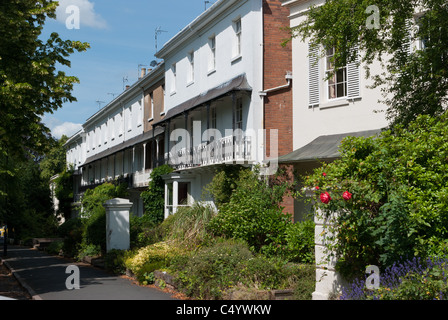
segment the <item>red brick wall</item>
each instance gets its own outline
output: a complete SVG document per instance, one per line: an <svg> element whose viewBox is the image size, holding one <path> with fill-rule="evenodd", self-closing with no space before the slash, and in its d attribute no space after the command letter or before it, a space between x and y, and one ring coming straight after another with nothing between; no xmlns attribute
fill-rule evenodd
<svg viewBox="0 0 448 320"><path fill-rule="evenodd" d="M292 71L292 51L290 43L283 47L281 44L283 40L289 37L289 32L283 28L288 28L290 24L289 17L289 9L281 6L280 0L263 0L263 7L264 29L264 88L265 90L283 85L287 83L285 77L287 71ZM292 132L293 128L292 119L292 109L293 105L292 98L292 85L289 88L269 93L264 98L264 126L267 131L266 138L266 153L269 157L270 143L269 129L277 129L279 138L278 149L279 156L287 154L293 151L293 140ZM287 197L284 202L285 212L294 213L294 202L292 198Z"/></svg>

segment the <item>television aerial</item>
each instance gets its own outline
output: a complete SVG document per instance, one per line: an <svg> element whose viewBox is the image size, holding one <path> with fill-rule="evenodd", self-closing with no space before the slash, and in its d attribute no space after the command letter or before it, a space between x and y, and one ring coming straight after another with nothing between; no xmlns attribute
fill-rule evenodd
<svg viewBox="0 0 448 320"><path fill-rule="evenodd" d="M155 50L157 54L158 50L158 35L164 32L168 32L169 31L162 30L160 26L159 27L155 29Z"/></svg>

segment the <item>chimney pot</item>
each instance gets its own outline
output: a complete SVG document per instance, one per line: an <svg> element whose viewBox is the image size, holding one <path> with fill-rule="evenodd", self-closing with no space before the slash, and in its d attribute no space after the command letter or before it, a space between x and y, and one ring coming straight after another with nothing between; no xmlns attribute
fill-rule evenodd
<svg viewBox="0 0 448 320"><path fill-rule="evenodd" d="M141 76L139 77L143 78L146 74L146 70L147 69L143 68L141 70Z"/></svg>

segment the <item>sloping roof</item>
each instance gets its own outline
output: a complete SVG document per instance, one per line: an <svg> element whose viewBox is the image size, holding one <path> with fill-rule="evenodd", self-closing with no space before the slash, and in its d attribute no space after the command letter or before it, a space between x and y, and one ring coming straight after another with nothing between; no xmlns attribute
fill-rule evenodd
<svg viewBox="0 0 448 320"><path fill-rule="evenodd" d="M378 134L383 130L379 129L380 130L372 130L340 134L320 136L308 144L288 154L278 158L278 163L294 163L321 160L327 160L340 158L339 147L343 139L348 136L361 137L370 137Z"/></svg>
<svg viewBox="0 0 448 320"><path fill-rule="evenodd" d="M112 155L118 152L125 150L145 141L152 139L152 138L161 134L164 132L164 128L158 127L153 130L146 132L117 145L86 159L86 161L80 166L85 166L92 163L96 161Z"/></svg>
<svg viewBox="0 0 448 320"><path fill-rule="evenodd" d="M191 110L202 105L203 104L210 101L221 97L231 92L236 91L245 91L249 92L253 90L247 82L246 74L242 74L224 83L198 95L180 104L175 107L168 110L163 120L160 121L154 124L155 125L165 122L169 119L173 118L181 114L186 111Z"/></svg>

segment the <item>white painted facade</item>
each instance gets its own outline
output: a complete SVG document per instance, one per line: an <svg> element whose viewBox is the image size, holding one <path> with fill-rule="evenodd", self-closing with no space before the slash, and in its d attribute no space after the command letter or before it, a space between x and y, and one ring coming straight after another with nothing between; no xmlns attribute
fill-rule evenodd
<svg viewBox="0 0 448 320"><path fill-rule="evenodd" d="M140 217L143 213L143 203L140 197L141 191L148 186L152 169L148 167L146 147L156 138L156 134L152 135L151 132L144 132L144 122L150 119L144 119L145 97L145 90L164 80L164 67L162 63L140 79L103 108L86 120L81 131L70 138L65 145L67 149L67 165L73 165L75 172L75 189L79 191L75 197L75 202L79 202L80 196L87 188L116 180L120 180L128 183L130 198L133 205L132 212Z"/></svg>
<svg viewBox="0 0 448 320"><path fill-rule="evenodd" d="M378 129L386 127L388 123L385 118L386 107L377 101L382 98L380 88L372 89L367 87L372 84L371 80L366 80L365 71L362 65L357 68L357 80L359 87L358 93L353 96L346 95L338 98L331 98L328 91L328 81L325 81L326 64L324 59L319 59L317 66L310 64L309 51L309 41L302 42L300 37L292 39L293 56L293 122L294 126L293 135L294 150L301 148L319 136ZM319 5L325 2L321 0L308 1L286 0L282 4L290 8L290 15L291 27L297 26L306 19L305 14L311 5ZM318 87L314 88L317 96L313 103L310 103L311 95L310 75L317 70ZM371 66L372 75L381 71L379 64L375 64ZM353 78L353 73L346 76Z"/></svg>
<svg viewBox="0 0 448 320"><path fill-rule="evenodd" d="M191 150L192 157L184 164L176 167L176 172L166 178L166 216L176 211L179 205L189 205L194 201L201 201L203 187L211 181L216 165L240 160L246 164L264 161L264 144L256 135L236 143L232 131L238 127L244 132L258 132L263 129L263 100L259 93L263 88L262 78L263 72L263 23L262 8L263 4L261 0L220 0L173 37L156 55L165 61L166 96L165 103L167 116L164 120L166 139L166 160L173 162L175 157L185 155ZM243 76L249 89L244 91L232 90L218 97L206 98L210 91L224 88L236 78ZM178 107L194 98L204 99L203 103L183 112L170 116ZM219 133L215 138L213 147L208 138L207 129L217 129ZM182 132L175 129L185 129L189 131L190 145L180 144L184 140ZM232 149L242 151L237 155L232 155ZM192 165L193 159L200 159ZM224 148L229 148L230 152L225 152Z"/></svg>
<svg viewBox="0 0 448 320"><path fill-rule="evenodd" d="M66 143L67 149L66 157L67 163L73 165L73 170L78 170L80 165L84 163L86 159L86 152L85 135L83 131L81 130L74 135L68 139Z"/></svg>

